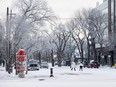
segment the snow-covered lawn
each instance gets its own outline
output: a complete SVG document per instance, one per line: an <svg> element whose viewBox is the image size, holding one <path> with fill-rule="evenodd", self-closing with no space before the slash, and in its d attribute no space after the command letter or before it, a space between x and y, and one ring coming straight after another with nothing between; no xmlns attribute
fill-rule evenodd
<svg viewBox="0 0 116 87"><path fill-rule="evenodd" d="M53 72L54 77L50 77L50 69L41 69L38 71L29 71L27 75L26 74L25 78L19 78L17 75L16 76L14 71L12 74L7 74L2 66L1 68L0 66L0 87L116 87L116 69L108 67L100 67L99 69L89 68L84 68L84 70L83 71L79 71L78 66L76 69L78 70L74 71L71 71L69 67L65 66L66 67L54 67Z"/></svg>

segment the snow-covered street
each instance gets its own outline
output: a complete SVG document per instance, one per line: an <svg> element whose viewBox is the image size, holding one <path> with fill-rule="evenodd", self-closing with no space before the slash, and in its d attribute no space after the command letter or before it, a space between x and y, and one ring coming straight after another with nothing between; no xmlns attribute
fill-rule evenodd
<svg viewBox="0 0 116 87"><path fill-rule="evenodd" d="M76 69L78 70L74 71L71 71L69 67L54 67L53 73L54 77L50 77L50 69L41 69L38 71L29 71L27 75L26 74L25 78L20 78L14 74L16 73L14 72L11 74L7 74L1 66L0 68L0 87L116 87L116 69L108 67L100 67L99 69L89 68L84 68L84 70L83 71L79 71L78 66Z"/></svg>

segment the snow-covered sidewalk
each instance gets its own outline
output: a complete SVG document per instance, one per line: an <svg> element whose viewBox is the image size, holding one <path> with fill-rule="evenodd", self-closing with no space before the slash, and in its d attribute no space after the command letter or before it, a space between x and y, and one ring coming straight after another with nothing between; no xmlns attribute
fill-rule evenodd
<svg viewBox="0 0 116 87"><path fill-rule="evenodd" d="M7 74L4 69L5 68L0 67L0 87L116 87L116 69L107 67L102 67L98 69L90 68L84 68L84 70L83 71L79 71L78 66L76 71L71 71L69 67L54 67L53 72L54 77L50 77L50 69L41 69L38 71L29 71L27 75L26 74L25 78L20 78L14 74L16 73L14 72L11 74Z"/></svg>

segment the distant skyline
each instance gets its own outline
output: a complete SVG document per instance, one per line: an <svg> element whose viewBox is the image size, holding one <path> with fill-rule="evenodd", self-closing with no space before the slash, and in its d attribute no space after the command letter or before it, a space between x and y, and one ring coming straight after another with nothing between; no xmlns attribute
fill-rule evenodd
<svg viewBox="0 0 116 87"><path fill-rule="evenodd" d="M49 7L53 10L55 14L61 18L69 18L73 15L76 10L83 8L95 7L96 6L96 2L100 2L100 3L104 1L102 0L46 0L48 4ZM12 8L14 6L10 5L16 1L18 0L0 0L0 14L1 16L0 17L4 17L3 16L5 17L6 12L6 8L8 7Z"/></svg>

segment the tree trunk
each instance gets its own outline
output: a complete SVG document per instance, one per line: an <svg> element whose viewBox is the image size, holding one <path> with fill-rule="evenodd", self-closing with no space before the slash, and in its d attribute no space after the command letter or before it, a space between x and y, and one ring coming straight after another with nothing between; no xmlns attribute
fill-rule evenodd
<svg viewBox="0 0 116 87"><path fill-rule="evenodd" d="M94 58L94 61L98 61L97 56L95 45L95 40L96 39L92 38L92 44L93 52L94 56L93 54Z"/></svg>
<svg viewBox="0 0 116 87"><path fill-rule="evenodd" d="M51 50L51 59L52 67L54 67L54 61L53 54L53 50Z"/></svg>
<svg viewBox="0 0 116 87"><path fill-rule="evenodd" d="M41 55L40 51L38 55L39 59L39 63L41 64Z"/></svg>
<svg viewBox="0 0 116 87"><path fill-rule="evenodd" d="M81 55L82 61L81 61L82 63L84 59L83 52L83 45L81 45Z"/></svg>
<svg viewBox="0 0 116 87"><path fill-rule="evenodd" d="M62 58L61 57L61 52L57 52L58 62L58 66L61 67Z"/></svg>
<svg viewBox="0 0 116 87"><path fill-rule="evenodd" d="M6 70L10 75L12 72L12 64L10 63L6 63Z"/></svg>
<svg viewBox="0 0 116 87"><path fill-rule="evenodd" d="M88 59L87 61L89 64L90 60L90 46L89 41L88 39L87 43L88 55L87 53Z"/></svg>
<svg viewBox="0 0 116 87"><path fill-rule="evenodd" d="M99 64L100 63L105 62L102 60L101 62L101 57L103 54L103 48L101 43L100 45L100 51L98 59Z"/></svg>

